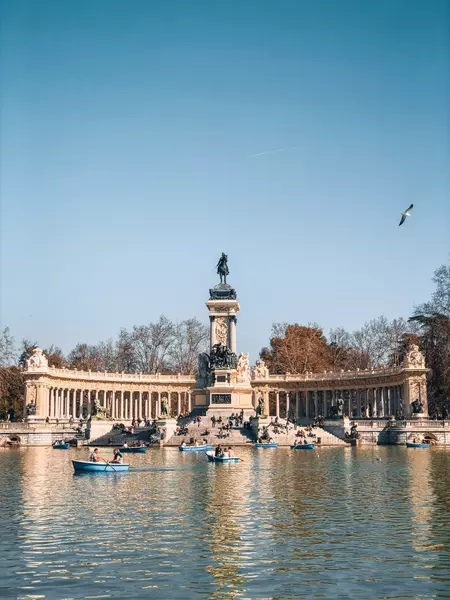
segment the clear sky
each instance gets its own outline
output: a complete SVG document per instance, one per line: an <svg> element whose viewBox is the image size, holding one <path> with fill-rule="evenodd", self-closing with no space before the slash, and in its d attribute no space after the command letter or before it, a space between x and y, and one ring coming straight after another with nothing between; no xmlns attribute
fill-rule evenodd
<svg viewBox="0 0 450 600"><path fill-rule="evenodd" d="M241 307L238 329L238 351L250 351L252 363L268 340L272 321L317 322L326 329L340 325L353 330L377 315L409 317L413 305L430 298L432 270L449 259L450 241L449 114L450 98L450 3L443 0L157 0L5 0L1 5L1 325L8 325L17 339L30 338L43 346L54 343L68 351L78 342L93 343L116 335L118 329L155 320L162 313L175 320L196 316L206 323L208 290L218 281L214 268L222 250L229 255L230 282L237 289ZM414 202L413 216L399 229L400 212Z"/></svg>

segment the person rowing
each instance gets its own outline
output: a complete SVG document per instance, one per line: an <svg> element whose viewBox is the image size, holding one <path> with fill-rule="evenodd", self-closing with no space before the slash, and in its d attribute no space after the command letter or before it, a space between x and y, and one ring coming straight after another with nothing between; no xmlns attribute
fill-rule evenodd
<svg viewBox="0 0 450 600"><path fill-rule="evenodd" d="M93 452L90 454L89 459L90 462L98 463L99 462L107 462L99 455L99 451L98 448L95 448Z"/></svg>
<svg viewBox="0 0 450 600"><path fill-rule="evenodd" d="M113 459L111 462L111 464L123 464L123 456L121 453L119 448L115 448L114 451Z"/></svg>

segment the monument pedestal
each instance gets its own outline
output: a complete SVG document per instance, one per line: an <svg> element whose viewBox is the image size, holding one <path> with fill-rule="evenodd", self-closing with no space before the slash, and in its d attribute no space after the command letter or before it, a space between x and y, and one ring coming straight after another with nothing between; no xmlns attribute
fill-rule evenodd
<svg viewBox="0 0 450 600"><path fill-rule="evenodd" d="M162 445L170 439L174 433L177 426L177 420L172 418L160 417L156 422L157 426L165 430L165 434L164 438L160 443Z"/></svg>
<svg viewBox="0 0 450 600"><path fill-rule="evenodd" d="M251 428L253 433L255 437L255 439L259 439L260 435L262 434L263 428L268 426L269 425L271 421L270 417L260 417L256 416L258 417L253 418L251 422Z"/></svg>
<svg viewBox="0 0 450 600"><path fill-rule="evenodd" d="M250 383L238 383L237 369L222 369L216 368L212 373L213 384L206 389L206 396L207 414L218 416L227 416L233 413L244 411L244 419L254 415L254 409L252 401L253 393Z"/></svg>

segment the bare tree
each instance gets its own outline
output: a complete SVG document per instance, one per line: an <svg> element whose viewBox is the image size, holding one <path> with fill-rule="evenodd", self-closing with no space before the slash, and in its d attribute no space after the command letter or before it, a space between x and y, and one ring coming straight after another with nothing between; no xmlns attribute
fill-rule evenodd
<svg viewBox="0 0 450 600"><path fill-rule="evenodd" d="M134 349L134 344L132 338L132 334L125 329L123 327L119 332L118 338L116 345L117 367L119 371L129 372L131 373L137 371L137 366Z"/></svg>
<svg viewBox="0 0 450 600"><path fill-rule="evenodd" d="M370 367L378 367L386 365L392 362L392 358L398 350L403 335L409 333L414 333L418 328L412 325L402 318L394 319L390 321L383 315L365 323L359 330L352 332L352 347L358 351L362 356L367 356Z"/></svg>
<svg viewBox="0 0 450 600"><path fill-rule="evenodd" d="M207 352L209 335L208 328L196 319L192 318L184 321L175 326L173 340L169 351L171 368L174 372L185 373L192 373L196 371L198 362L198 355L203 352Z"/></svg>
<svg viewBox="0 0 450 600"><path fill-rule="evenodd" d="M13 336L11 335L9 327L5 327L0 333L0 366L7 366L12 364L16 358L15 343Z"/></svg>

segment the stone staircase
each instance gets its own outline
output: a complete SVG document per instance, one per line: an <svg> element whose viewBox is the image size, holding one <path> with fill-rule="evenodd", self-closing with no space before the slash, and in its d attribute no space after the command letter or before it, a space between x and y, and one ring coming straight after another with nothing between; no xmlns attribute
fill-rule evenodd
<svg viewBox="0 0 450 600"><path fill-rule="evenodd" d="M273 432L273 428L269 426L270 437L281 446L291 446L305 439L302 437L297 437L296 433L301 430L304 430L306 435L306 439L308 443L314 443L321 446L347 446L347 443L333 434L324 430L324 429L316 427L309 432L304 428L300 426L294 427L294 425L290 424L290 429L286 432L276 434ZM285 425L285 419L278 419L280 424ZM308 436L308 433L312 433L312 436Z"/></svg>
<svg viewBox="0 0 450 600"><path fill-rule="evenodd" d="M219 437L219 431L220 425L212 426L210 417L200 414L195 415L201 417L200 427L194 421L194 414L180 420L180 424L188 427L188 433L184 435L173 435L168 439L164 441L164 446L179 446L183 441L188 444L207 439L208 444L214 445L223 444L239 446L251 444L257 440L254 430L241 427L237 428L233 427L225 437ZM149 428L137 428L134 434L123 434L115 429L89 442L90 445L107 446L122 446L125 441L129 446L137 441L149 442ZM308 442L312 442L322 446L347 446L347 443L332 433L320 428L312 428L313 437L306 437ZM290 424L290 429L286 432L275 434L272 427L269 428L271 438L281 446L291 446L304 439L296 436L297 432L304 428ZM279 419L280 425L285 426L285 419Z"/></svg>
<svg viewBox="0 0 450 600"><path fill-rule="evenodd" d="M179 446L183 441L187 444L197 441L207 440L208 444L216 445L220 444L239 445L245 445L255 442L255 437L253 431L242 427L237 428L233 427L225 436L219 436L220 425L218 424L213 428L210 417L198 414L201 418L200 425L193 422L192 416L182 420L182 424L188 427L188 433L184 435L173 435L163 444L166 446Z"/></svg>

